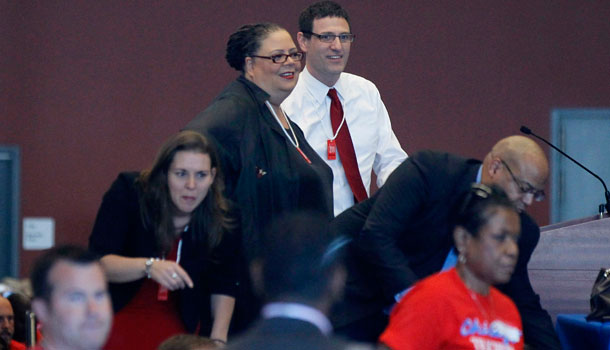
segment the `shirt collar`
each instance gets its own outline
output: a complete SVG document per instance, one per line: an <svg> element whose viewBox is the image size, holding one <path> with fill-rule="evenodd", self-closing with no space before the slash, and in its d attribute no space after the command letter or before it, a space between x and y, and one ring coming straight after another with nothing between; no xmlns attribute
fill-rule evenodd
<svg viewBox="0 0 610 350"><path fill-rule="evenodd" d="M343 92L345 92L346 88L342 83L342 81L340 78L337 82L333 87L329 87L325 84L321 82L314 77L308 71L306 66L301 73L299 79L303 80L306 88L318 104L324 103L329 89L334 88L337 90L339 97L343 97Z"/></svg>
<svg viewBox="0 0 610 350"><path fill-rule="evenodd" d="M326 316L320 311L304 304L283 302L274 302L265 305L262 310L262 316L266 319L280 317L295 319L307 322L314 325L324 334L328 336L332 333L332 325Z"/></svg>

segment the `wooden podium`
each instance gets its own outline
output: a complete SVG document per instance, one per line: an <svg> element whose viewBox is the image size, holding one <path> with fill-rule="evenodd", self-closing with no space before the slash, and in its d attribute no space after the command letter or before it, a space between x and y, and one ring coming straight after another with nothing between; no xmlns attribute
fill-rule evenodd
<svg viewBox="0 0 610 350"><path fill-rule="evenodd" d="M535 292L540 295L542 305L550 314L554 322L558 314L588 314L590 310L589 302L592 286L601 268L610 268L610 219L607 214L602 219L598 216L564 222L542 227L540 240L531 258L528 266L530 279Z"/></svg>

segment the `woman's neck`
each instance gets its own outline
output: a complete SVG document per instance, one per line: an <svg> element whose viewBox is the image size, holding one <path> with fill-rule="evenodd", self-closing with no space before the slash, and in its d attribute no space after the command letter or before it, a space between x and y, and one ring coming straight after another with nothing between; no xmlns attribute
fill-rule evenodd
<svg viewBox="0 0 610 350"><path fill-rule="evenodd" d="M279 105L275 104L270 100L270 104L275 112L275 113L279 119L281 124L285 129L289 129L289 124L287 118Z"/></svg>
<svg viewBox="0 0 610 350"><path fill-rule="evenodd" d="M271 93L269 96L269 100L272 105L275 106L279 107L284 100L288 97L289 93L283 92L283 91L273 95Z"/></svg>
<svg viewBox="0 0 610 350"><path fill-rule="evenodd" d="M456 267L457 272L460 278L465 284L467 288L477 293L485 296L489 294L489 290L490 284L484 281L477 277L475 273L470 270L465 264L459 263Z"/></svg>
<svg viewBox="0 0 610 350"><path fill-rule="evenodd" d="M251 82L260 88L264 91L269 95L269 100L274 106L278 106L290 95L290 91L278 90L274 90L270 91L264 88L257 84L252 75L247 73L244 73L244 77Z"/></svg>
<svg viewBox="0 0 610 350"><path fill-rule="evenodd" d="M189 224L191 218L190 214L185 216L174 216L173 220L175 229L175 234L178 235L182 232L183 232L185 227Z"/></svg>

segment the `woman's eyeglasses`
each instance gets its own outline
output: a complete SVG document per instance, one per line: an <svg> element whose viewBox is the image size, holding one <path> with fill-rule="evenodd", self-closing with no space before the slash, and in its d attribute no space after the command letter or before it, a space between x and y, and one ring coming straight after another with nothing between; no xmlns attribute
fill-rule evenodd
<svg viewBox="0 0 610 350"><path fill-rule="evenodd" d="M259 58L268 59L272 61L274 63L280 64L286 62L289 57L294 61L301 61L303 57L303 53L301 52L292 52L294 53L284 54L277 54L269 56L263 56L253 55L250 57L255 57Z"/></svg>
<svg viewBox="0 0 610 350"><path fill-rule="evenodd" d="M466 211L466 208L470 207L474 201L484 200L488 198L492 195L492 189L488 186L484 184L480 183L472 183L469 190L465 196L459 207L458 212L460 216Z"/></svg>

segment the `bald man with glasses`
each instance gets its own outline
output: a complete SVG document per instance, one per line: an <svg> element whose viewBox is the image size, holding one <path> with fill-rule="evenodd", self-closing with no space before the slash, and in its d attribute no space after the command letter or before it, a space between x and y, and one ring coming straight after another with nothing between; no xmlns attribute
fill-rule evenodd
<svg viewBox="0 0 610 350"><path fill-rule="evenodd" d="M460 195L469 189L473 182L501 187L520 212L521 224L518 262L509 282L497 287L515 302L522 318L525 344L542 349L561 349L550 316L542 307L529 279L527 265L540 237L539 227L524 210L535 201L543 199L549 171L547 156L533 140L522 136L510 136L497 142L482 162L447 153L424 151L412 155L391 174L386 183L373 198L351 208L335 219L332 224L338 233L350 233L356 236L348 265L350 276L345 301L336 311L334 320L339 332L356 337L364 335L375 339L375 333L382 330L387 320L383 312L417 281L454 264L457 257L452 253L453 245L452 234L453 218Z"/></svg>

